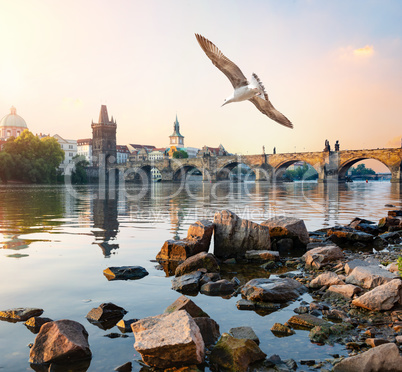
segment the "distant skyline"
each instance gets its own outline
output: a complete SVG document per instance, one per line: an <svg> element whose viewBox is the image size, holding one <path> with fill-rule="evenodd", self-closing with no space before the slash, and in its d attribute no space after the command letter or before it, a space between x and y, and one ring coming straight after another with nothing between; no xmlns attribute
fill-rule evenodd
<svg viewBox="0 0 402 372"><path fill-rule="evenodd" d="M401 145L402 83L402 2L398 0L263 0L249 1L223 0L219 1L151 0L146 2L129 0L107 1L103 0L65 1L43 0L0 1L0 35L2 54L0 61L0 116L8 115L11 106L15 106L33 133L56 133L65 138L91 138L91 120L97 121L101 104L107 104L108 112L118 121L117 140L119 144L137 143L167 146L177 113L186 146L199 147L206 145L216 147L221 143L232 153L252 154L262 152L263 145L270 154L275 146L278 152L321 151L327 138L332 146L339 139L341 149L378 148ZM232 93L232 87L226 77L212 65L196 41L194 33L201 34L217 45L227 57L240 66L247 78L254 72L260 77L274 106L294 123L294 130L280 126L260 113L249 101L221 106L224 99Z"/></svg>

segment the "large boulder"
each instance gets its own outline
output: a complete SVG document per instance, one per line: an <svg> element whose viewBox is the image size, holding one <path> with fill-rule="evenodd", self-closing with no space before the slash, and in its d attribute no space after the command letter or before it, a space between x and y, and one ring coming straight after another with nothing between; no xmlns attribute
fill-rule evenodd
<svg viewBox="0 0 402 372"><path fill-rule="evenodd" d="M321 274L312 280L309 285L312 288L319 288L323 286L340 285L345 284L339 277L336 273L328 271L322 274Z"/></svg>
<svg viewBox="0 0 402 372"><path fill-rule="evenodd" d="M204 345L208 346L216 343L220 336L220 332L218 323L214 320L208 317L197 317L195 318L194 319L195 323L197 324L199 328L204 341Z"/></svg>
<svg viewBox="0 0 402 372"><path fill-rule="evenodd" d="M175 271L175 276L177 277L197 270L202 268L206 269L206 271L211 273L215 273L219 272L220 268L218 262L213 254L204 252L202 252L188 258L182 263L178 265Z"/></svg>
<svg viewBox="0 0 402 372"><path fill-rule="evenodd" d="M255 250L270 250L270 243L269 228L258 224L248 220L239 218L236 214L228 210L224 210L216 213L214 217L215 230L214 239L214 253L217 258L244 258L246 251Z"/></svg>
<svg viewBox="0 0 402 372"><path fill-rule="evenodd" d="M249 339L237 339L225 332L210 353L210 363L218 366L225 371L242 372L246 372L248 369L250 364L265 359L266 355L255 342Z"/></svg>
<svg viewBox="0 0 402 372"><path fill-rule="evenodd" d="M377 287L357 298L352 301L355 306L362 307L371 310L375 311L388 310L392 308L397 302L402 302L402 281L399 279L395 279L385 284L381 285Z"/></svg>
<svg viewBox="0 0 402 372"><path fill-rule="evenodd" d="M86 316L89 322L97 326L102 329L106 330L111 328L116 325L117 322L122 319L127 312L125 309L112 303L103 303L97 307L90 310Z"/></svg>
<svg viewBox="0 0 402 372"><path fill-rule="evenodd" d="M204 274L202 271L198 270L178 277L176 277L171 280L172 284L172 289L183 293L194 293L199 291L200 285L200 281L202 277Z"/></svg>
<svg viewBox="0 0 402 372"><path fill-rule="evenodd" d="M266 221L265 221L260 225L264 226L268 226L271 239L275 239L278 240L286 238L292 239L296 247L301 246L306 246L309 242L309 234L303 220L292 217L282 216L275 216Z"/></svg>
<svg viewBox="0 0 402 372"><path fill-rule="evenodd" d="M53 321L52 319L44 317L35 316L30 318L24 323L25 325L32 333L37 334L43 324Z"/></svg>
<svg viewBox="0 0 402 372"><path fill-rule="evenodd" d="M15 309L3 310L5 311L0 311L0 320L6 320L12 322L25 321L32 317L39 316L43 313L43 309L35 308L13 308Z"/></svg>
<svg viewBox="0 0 402 372"><path fill-rule="evenodd" d="M314 268L319 269L323 266L331 262L344 258L344 255L342 251L338 246L333 245L324 246L315 248L308 251L302 257L305 262L306 266Z"/></svg>
<svg viewBox="0 0 402 372"><path fill-rule="evenodd" d="M335 293L342 296L346 298L352 298L357 294L361 292L363 290L359 287L351 284L344 284L342 285L332 285L328 288L327 293Z"/></svg>
<svg viewBox="0 0 402 372"><path fill-rule="evenodd" d="M143 361L148 365L159 368L167 368L184 365L199 364L204 361L204 342L199 328L191 316L184 310L183 310L142 319L137 322L132 324L132 328L135 338L134 348L140 353Z"/></svg>
<svg viewBox="0 0 402 372"><path fill-rule="evenodd" d="M103 273L109 281L114 280L130 280L141 279L149 274L146 269L140 266L121 266L119 267L109 267L103 271Z"/></svg>
<svg viewBox="0 0 402 372"><path fill-rule="evenodd" d="M371 289L388 282L398 277L397 275L379 267L372 265L367 266L358 266L353 269L344 281L348 284L352 284L360 286L367 289Z"/></svg>
<svg viewBox="0 0 402 372"><path fill-rule="evenodd" d="M30 351L30 363L35 364L46 364L51 363L62 364L79 360L91 358L91 353L88 341L88 334L84 327L79 323L71 320L59 320L57 321L49 322L43 325L35 339L34 343Z"/></svg>
<svg viewBox="0 0 402 372"><path fill-rule="evenodd" d="M234 283L226 279L222 279L214 282L208 282L202 285L200 289L200 292L207 295L214 296L222 296L232 294L234 291Z"/></svg>
<svg viewBox="0 0 402 372"><path fill-rule="evenodd" d="M380 345L358 355L346 358L334 366L333 371L336 372L355 372L359 371L370 372L391 372L402 371L402 358L395 343L388 343L386 344Z"/></svg>
<svg viewBox="0 0 402 372"><path fill-rule="evenodd" d="M281 303L296 299L303 293L307 291L307 288L299 282L291 278L275 279L257 278L259 279L253 279L246 283L241 290L242 295L248 300L258 302L271 302L275 303L277 302Z"/></svg>
<svg viewBox="0 0 402 372"><path fill-rule="evenodd" d="M193 318L202 317L208 317L210 316L206 313L199 307L190 299L183 295L182 295L175 301L165 309L164 313L171 313L175 311L186 310Z"/></svg>
<svg viewBox="0 0 402 372"><path fill-rule="evenodd" d="M183 261L192 256L201 252L208 252L212 235L214 228L214 224L210 221L204 220L200 220L189 226L187 237L181 240L167 240L162 247L160 251L156 256L156 260L161 261Z"/></svg>

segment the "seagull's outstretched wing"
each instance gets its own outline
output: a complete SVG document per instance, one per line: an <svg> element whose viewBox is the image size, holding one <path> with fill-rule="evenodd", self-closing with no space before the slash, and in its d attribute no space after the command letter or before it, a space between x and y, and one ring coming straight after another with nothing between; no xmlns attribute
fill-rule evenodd
<svg viewBox="0 0 402 372"><path fill-rule="evenodd" d="M214 65L226 75L232 84L235 89L248 84L247 80L238 66L231 61L211 42L209 40L198 34L195 34L198 42L203 50L206 54L211 60Z"/></svg>
<svg viewBox="0 0 402 372"><path fill-rule="evenodd" d="M293 124L281 113L275 109L273 105L271 103L266 94L266 99L261 98L257 96L252 97L254 98L249 99L262 113L266 115L271 119L275 121L280 124L289 128L293 128Z"/></svg>

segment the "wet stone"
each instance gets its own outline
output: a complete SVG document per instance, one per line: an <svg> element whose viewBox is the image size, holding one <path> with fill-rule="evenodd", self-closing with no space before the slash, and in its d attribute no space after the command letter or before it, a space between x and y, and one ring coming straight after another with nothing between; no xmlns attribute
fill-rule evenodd
<svg viewBox="0 0 402 372"><path fill-rule="evenodd" d="M109 267L103 271L103 273L109 281L114 280L130 280L141 279L149 274L146 269L140 266L121 266L119 267Z"/></svg>
<svg viewBox="0 0 402 372"><path fill-rule="evenodd" d="M229 334L234 337L240 339L248 339L252 340L258 344L256 345L260 345L260 341L258 337L252 328L247 326L241 326L243 327L238 327L232 328L229 330Z"/></svg>
<svg viewBox="0 0 402 372"><path fill-rule="evenodd" d="M15 308L13 309L6 310L4 311L0 311L0 320L4 320L14 322L22 321L26 321L30 318L32 317L39 316L43 313L44 309L34 308Z"/></svg>

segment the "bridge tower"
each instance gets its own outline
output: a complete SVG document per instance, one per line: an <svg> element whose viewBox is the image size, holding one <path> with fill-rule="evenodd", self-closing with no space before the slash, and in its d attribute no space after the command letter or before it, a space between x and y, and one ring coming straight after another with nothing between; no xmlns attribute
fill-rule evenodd
<svg viewBox="0 0 402 372"><path fill-rule="evenodd" d="M174 128L173 134L169 136L170 138L170 147L174 146L179 149L184 147L184 135L183 137L180 133L180 127L177 116L176 114L176 119L174 123L173 130Z"/></svg>
<svg viewBox="0 0 402 372"><path fill-rule="evenodd" d="M117 153L116 150L116 135L117 125L112 116L109 121L108 113L106 105L102 105L100 111L98 123L92 122L91 126L92 130L92 147L93 163L95 167L103 166L105 167L116 162Z"/></svg>

